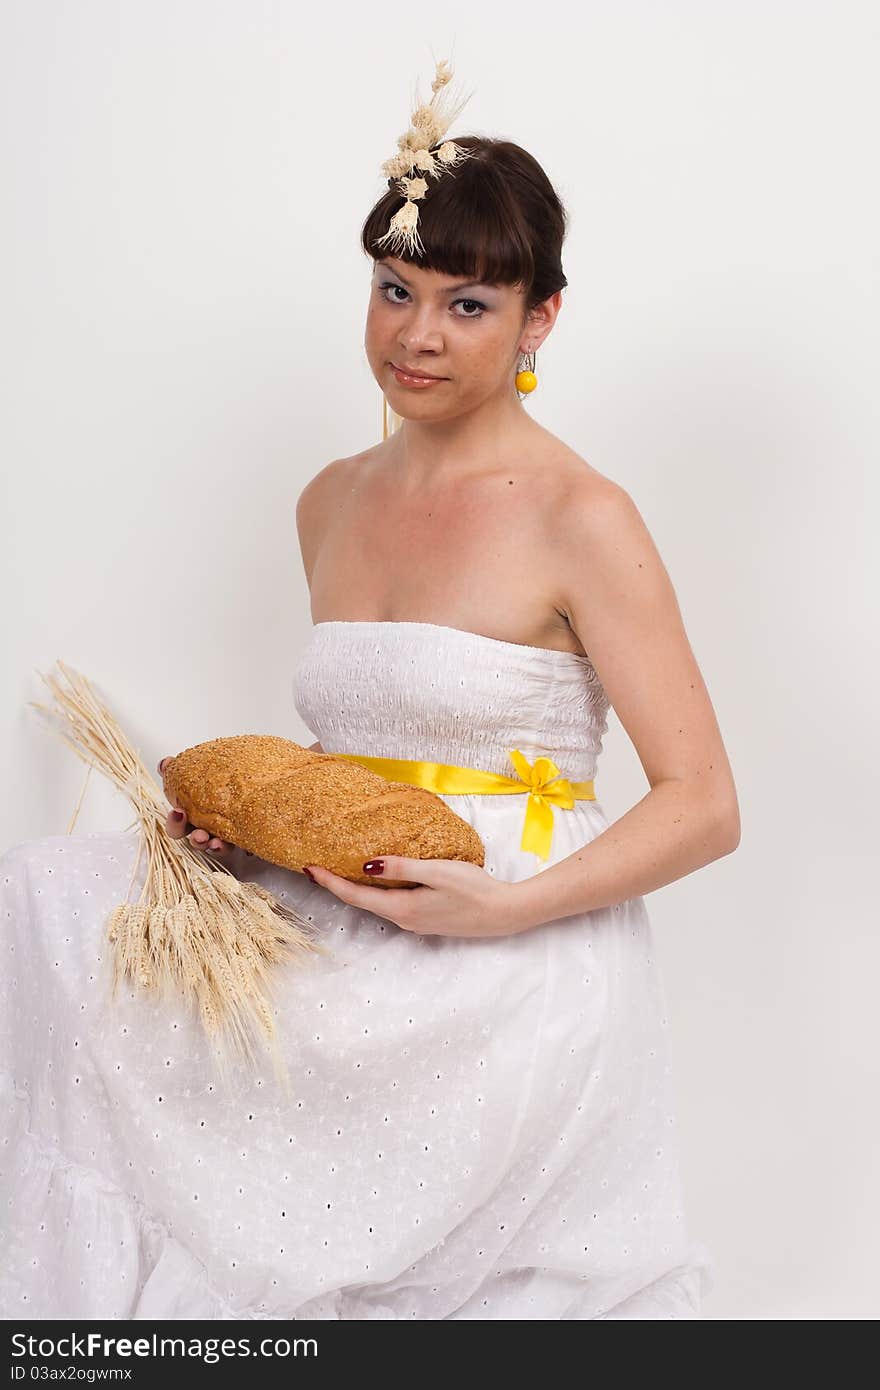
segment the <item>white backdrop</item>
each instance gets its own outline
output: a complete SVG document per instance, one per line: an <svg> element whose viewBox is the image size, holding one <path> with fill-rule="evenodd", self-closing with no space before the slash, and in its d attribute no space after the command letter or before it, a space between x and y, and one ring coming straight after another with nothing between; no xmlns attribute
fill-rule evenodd
<svg viewBox="0 0 880 1390"><path fill-rule="evenodd" d="M423 17L269 0L7 0L2 5L2 364L3 762L6 769L0 845L66 831L86 769L26 703L48 696L40 677L58 657L90 677L152 769L160 756L218 735L254 731L313 741L292 707L291 680L311 622L294 523L297 494L321 465L381 438L381 398L361 347L371 265L359 250L359 226L384 184L380 169L408 120L415 81L428 95L435 59L448 56L471 100L450 134L496 134L525 145L543 164L571 214L563 310L539 357L534 416L635 497L665 559L721 724L739 790L743 830L738 852L648 898L666 981L691 1224L718 1257L718 1284L704 1311L708 1319L877 1317L878 1117L876 799L869 786L878 763L876 571L867 559L877 520L878 207L876 175L878 20L870 3L744 0L728 3L449 4ZM615 818L648 790L635 753L612 712L596 789ZM94 773L76 832L124 827L128 805Z"/></svg>

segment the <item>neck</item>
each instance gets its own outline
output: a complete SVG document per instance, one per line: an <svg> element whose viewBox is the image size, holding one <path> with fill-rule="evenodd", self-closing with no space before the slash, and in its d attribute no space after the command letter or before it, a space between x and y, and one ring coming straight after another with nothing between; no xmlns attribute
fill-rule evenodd
<svg viewBox="0 0 880 1390"><path fill-rule="evenodd" d="M505 394L479 403L477 407L451 419L438 421L405 419L392 437L395 444L394 456L402 488L418 491L434 485L447 485L471 475L485 473L496 466L502 466L521 449L525 437L540 429L528 414L517 396Z"/></svg>

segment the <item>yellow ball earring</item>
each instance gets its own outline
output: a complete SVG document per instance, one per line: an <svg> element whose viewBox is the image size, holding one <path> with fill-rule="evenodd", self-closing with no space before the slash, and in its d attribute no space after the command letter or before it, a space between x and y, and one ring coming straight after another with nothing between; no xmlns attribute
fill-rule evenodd
<svg viewBox="0 0 880 1390"><path fill-rule="evenodd" d="M526 351L520 355L525 359L525 367L518 372L515 379L515 385L518 392L524 395L531 392L537 387L537 378L534 372L535 360L535 353Z"/></svg>

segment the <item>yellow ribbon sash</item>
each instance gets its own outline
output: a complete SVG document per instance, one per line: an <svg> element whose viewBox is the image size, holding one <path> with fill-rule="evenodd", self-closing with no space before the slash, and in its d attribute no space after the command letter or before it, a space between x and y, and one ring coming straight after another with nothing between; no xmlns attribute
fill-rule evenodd
<svg viewBox="0 0 880 1390"><path fill-rule="evenodd" d="M572 810L575 800L595 800L594 781L571 782L561 776L559 769L550 758L541 755L531 766L519 749L510 749L508 754L519 776L514 778L481 770L425 761L388 758L335 752L332 756L357 762L393 781L405 782L444 795L467 794L528 794L521 849L536 854L544 861L550 856L554 823L552 805Z"/></svg>

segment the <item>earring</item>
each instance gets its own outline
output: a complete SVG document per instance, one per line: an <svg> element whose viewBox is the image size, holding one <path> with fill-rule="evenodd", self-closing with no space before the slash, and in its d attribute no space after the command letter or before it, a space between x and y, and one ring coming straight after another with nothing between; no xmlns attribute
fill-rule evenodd
<svg viewBox="0 0 880 1390"><path fill-rule="evenodd" d="M515 379L515 385L518 392L524 395L531 392L537 387L537 378L534 372L535 360L535 351L521 353L521 357L525 359L525 367L518 372Z"/></svg>

